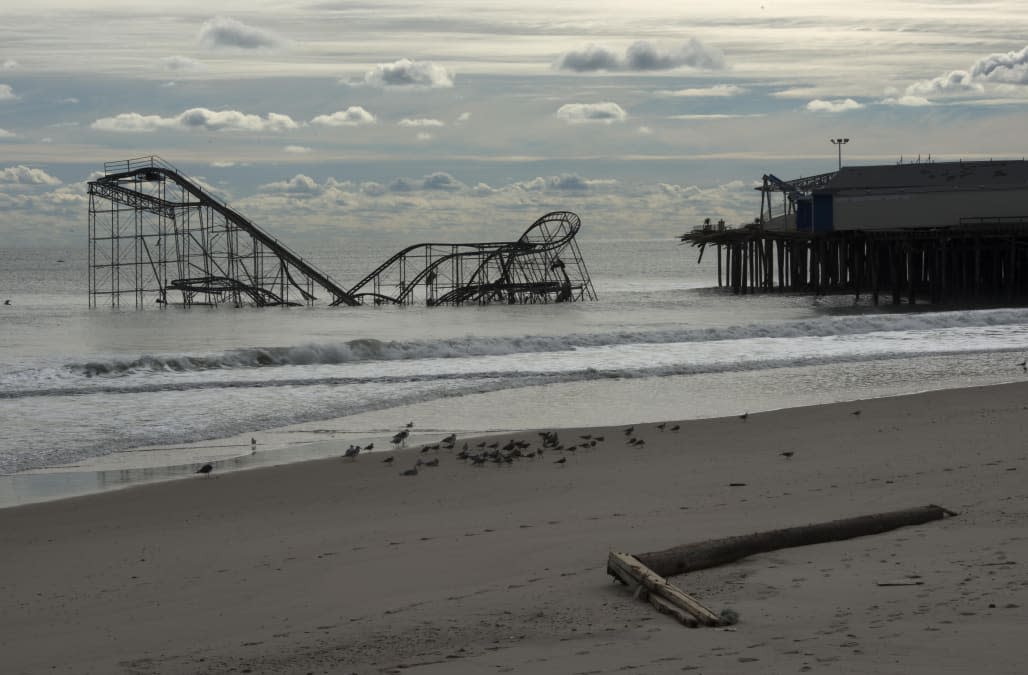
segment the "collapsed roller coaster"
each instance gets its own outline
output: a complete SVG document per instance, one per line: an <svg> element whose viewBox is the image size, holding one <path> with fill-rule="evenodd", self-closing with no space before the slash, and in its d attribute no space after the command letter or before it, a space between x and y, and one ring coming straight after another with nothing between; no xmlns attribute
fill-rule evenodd
<svg viewBox="0 0 1028 675"><path fill-rule="evenodd" d="M575 237L581 227L578 216L570 212L551 212L536 220L517 241L455 244L425 243L404 248L348 289L222 201L210 195L203 186L160 158L153 156L104 164L104 176L89 182L89 303L93 308L102 304L120 306L123 297L132 297L138 309L152 302L166 306L177 292L183 305L220 304L265 306L315 304L320 292L329 305L391 304L406 305L424 302L428 306L494 303L521 304L594 300L596 296Z"/></svg>

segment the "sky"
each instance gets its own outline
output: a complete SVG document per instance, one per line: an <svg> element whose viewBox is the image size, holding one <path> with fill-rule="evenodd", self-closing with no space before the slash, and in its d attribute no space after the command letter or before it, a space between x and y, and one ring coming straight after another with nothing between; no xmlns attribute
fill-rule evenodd
<svg viewBox="0 0 1028 675"><path fill-rule="evenodd" d="M29 3L0 0L0 235L5 246L82 242L87 220L86 184L109 161L156 155L204 184L242 213L292 243L344 238L349 231L406 241L514 238L537 217L551 210L573 210L583 218L582 235L605 239L673 237L710 218L749 223L761 210L757 184L766 172L790 179L835 170L839 158L832 138L850 138L841 151L844 165L993 158L1020 159L1024 156L1028 85L1028 4L1021 0L984 2L884 0L722 0L716 3L640 0L374 2L330 0L128 2L35 0Z"/></svg>

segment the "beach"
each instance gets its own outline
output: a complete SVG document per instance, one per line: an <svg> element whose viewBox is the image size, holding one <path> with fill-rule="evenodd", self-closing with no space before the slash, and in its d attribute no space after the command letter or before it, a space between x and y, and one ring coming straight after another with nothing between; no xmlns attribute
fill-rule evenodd
<svg viewBox="0 0 1028 675"><path fill-rule="evenodd" d="M628 445L622 427L559 430L564 445L581 435L605 437L593 447L476 467L455 457L457 450L408 448L170 481L75 498L1 509L0 644L6 673L473 673L756 672L907 673L1023 673L1023 626L1028 624L1028 538L1025 534L1028 410L1028 384L1016 383L681 422L678 432L641 423L632 434L646 445ZM640 553L690 542L918 506L935 503L960 514L953 518L858 539L777 551L672 580L716 611L731 607L741 618L735 627L688 629L641 603L604 573L609 550ZM418 460L438 457L439 466L400 476ZM490 439L524 438L539 447L535 431Z"/></svg>

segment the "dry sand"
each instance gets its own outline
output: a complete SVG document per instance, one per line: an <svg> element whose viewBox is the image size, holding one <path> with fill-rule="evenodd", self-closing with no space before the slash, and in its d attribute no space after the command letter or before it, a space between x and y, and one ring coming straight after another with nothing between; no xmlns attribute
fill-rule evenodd
<svg viewBox="0 0 1028 675"><path fill-rule="evenodd" d="M1028 580L1028 447L1028 385L1018 384L806 408L684 423L677 433L639 425L645 448L628 447L620 429L592 430L607 440L556 465L559 452L505 466L472 467L448 452L398 451L391 467L374 454L182 480L79 498L0 510L0 669L5 673L524 673L975 673L1027 672ZM880 535L771 553L674 580L716 610L731 606L742 618L732 629L686 629L633 598L604 574L607 551L644 552L693 541L928 504L959 511L959 517ZM441 465L408 478L398 475L419 457L439 455ZM879 586L892 581L921 581L921 585Z"/></svg>

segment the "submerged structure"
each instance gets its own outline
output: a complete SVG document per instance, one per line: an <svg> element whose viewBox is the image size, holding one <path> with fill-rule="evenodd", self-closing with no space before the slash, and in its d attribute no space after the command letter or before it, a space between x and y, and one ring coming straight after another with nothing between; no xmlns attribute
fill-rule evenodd
<svg viewBox="0 0 1028 675"><path fill-rule="evenodd" d="M566 302L596 299L591 280L575 239L582 223L572 212L552 212L538 219L516 241L455 244L424 243L404 248L348 289L237 211L213 196L199 183L157 157L152 156L104 164L104 176L89 182L89 306L120 306L129 296L137 308L152 302L165 305L180 296L182 304L219 304L267 306L313 304L321 299L331 305L396 304L458 305L462 304Z"/></svg>
<svg viewBox="0 0 1028 675"><path fill-rule="evenodd" d="M738 293L773 290L868 293L876 305L883 294L897 304L901 302L969 300L987 302L1028 299L1028 162L1018 161L935 162L845 167L837 171L793 180L782 180L770 174L763 176L760 216L751 224L737 228L703 226L681 236L681 240L700 248L701 259L707 246L716 247L718 283Z"/></svg>

